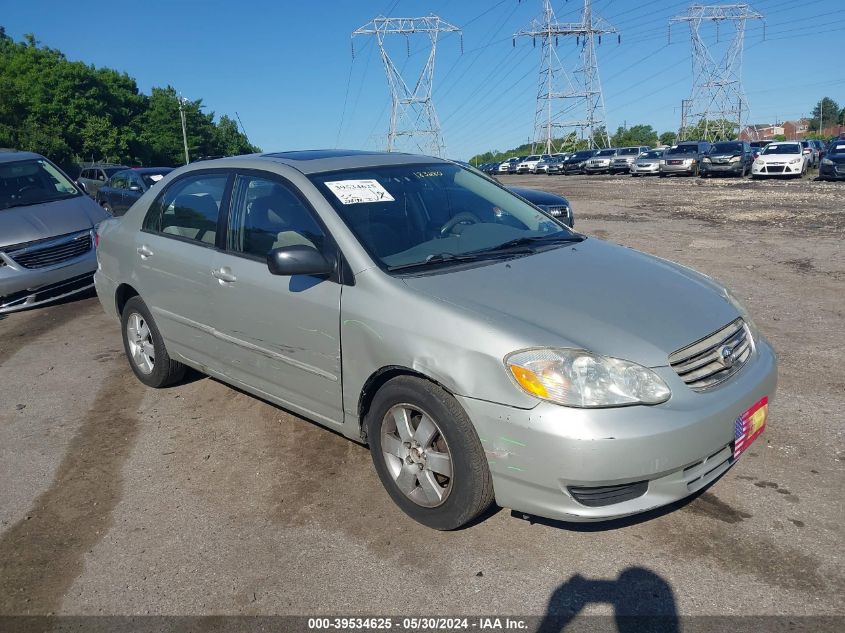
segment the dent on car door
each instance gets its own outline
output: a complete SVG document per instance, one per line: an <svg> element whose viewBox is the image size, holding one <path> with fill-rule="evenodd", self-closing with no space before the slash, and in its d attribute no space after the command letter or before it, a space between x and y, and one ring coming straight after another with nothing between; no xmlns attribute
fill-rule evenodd
<svg viewBox="0 0 845 633"><path fill-rule="evenodd" d="M150 206L141 231L137 235L133 257L137 258L135 269L141 296L150 309L167 344L168 350L200 365L214 368L217 356L217 344L211 319L212 269L220 215L229 177L228 173L218 170L189 174L172 183Z"/></svg>
<svg viewBox="0 0 845 633"><path fill-rule="evenodd" d="M341 382L339 321L341 284L327 278L302 275L280 276L271 274L267 264L267 253L276 248L293 245L308 245L326 253L330 241L313 213L293 186L271 175L244 173L236 176L232 189L225 248L214 255L213 320L220 340L221 358L228 376L286 406L329 425L341 425L343 420Z"/></svg>

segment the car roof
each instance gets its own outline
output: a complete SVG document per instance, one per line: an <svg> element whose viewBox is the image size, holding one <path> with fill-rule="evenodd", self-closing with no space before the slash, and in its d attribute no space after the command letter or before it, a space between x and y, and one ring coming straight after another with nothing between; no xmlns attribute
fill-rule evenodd
<svg viewBox="0 0 845 633"><path fill-rule="evenodd" d="M22 160L41 159L45 158L41 155L36 153L31 152L12 150L8 151L4 151L0 152L0 163L14 162Z"/></svg>
<svg viewBox="0 0 845 633"><path fill-rule="evenodd" d="M170 167L138 167L125 170L127 171L132 171L138 173L151 173L149 172L159 173L172 171L176 168Z"/></svg>

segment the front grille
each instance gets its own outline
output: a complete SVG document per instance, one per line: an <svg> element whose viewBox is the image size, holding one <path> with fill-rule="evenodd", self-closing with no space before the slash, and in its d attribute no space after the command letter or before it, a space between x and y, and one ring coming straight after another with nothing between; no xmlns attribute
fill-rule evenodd
<svg viewBox="0 0 845 633"><path fill-rule="evenodd" d="M767 172L772 173L783 173L785 169L785 167L781 166L776 166L770 165L768 166L767 167Z"/></svg>
<svg viewBox="0 0 845 633"><path fill-rule="evenodd" d="M670 365L687 385L695 391L701 392L720 384L735 374L746 364L752 353L752 340L746 324L739 318L711 335L673 353L669 357Z"/></svg>
<svg viewBox="0 0 845 633"><path fill-rule="evenodd" d="M543 208L551 215L555 217L564 217L568 216L568 207L562 205L544 206Z"/></svg>
<svg viewBox="0 0 845 633"><path fill-rule="evenodd" d="M631 483L598 487L590 487L570 486L568 489L573 498L582 505L590 507L600 507L623 502L639 497L645 494L648 488L648 481L640 481Z"/></svg>
<svg viewBox="0 0 845 633"><path fill-rule="evenodd" d="M73 234L56 239L52 239L30 245L7 254L21 266L32 269L48 267L74 258L84 254L92 249L91 233L87 231L83 233Z"/></svg>
<svg viewBox="0 0 845 633"><path fill-rule="evenodd" d="M713 481L726 471L734 461L732 447L729 443L718 451L694 464L685 468L683 472L683 478L686 483L689 492L694 492L704 487Z"/></svg>

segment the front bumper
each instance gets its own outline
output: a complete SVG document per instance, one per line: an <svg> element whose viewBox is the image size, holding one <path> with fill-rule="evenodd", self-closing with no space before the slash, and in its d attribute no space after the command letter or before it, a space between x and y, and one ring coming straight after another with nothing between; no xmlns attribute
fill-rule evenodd
<svg viewBox="0 0 845 633"><path fill-rule="evenodd" d="M613 163L610 167L610 172L615 173L629 172L633 164L629 162L620 162L618 163Z"/></svg>
<svg viewBox="0 0 845 633"><path fill-rule="evenodd" d="M698 163L696 162L686 164L672 165L667 163L659 165L659 172L663 174L685 174L690 175L695 173Z"/></svg>
<svg viewBox="0 0 845 633"><path fill-rule="evenodd" d="M736 418L766 395L772 400L777 382L777 360L769 344L759 334L755 336L754 358L733 378L708 393L693 393L668 366L655 369L673 390L673 397L663 405L594 409L574 409L543 402L528 411L461 396L457 397L473 422L484 447L493 479L496 502L501 506L534 515L568 521L592 521L612 519L650 510L683 499L714 481L735 463L732 452ZM633 491L634 497L602 505L585 503L582 487Z"/></svg>
<svg viewBox="0 0 845 633"><path fill-rule="evenodd" d="M592 164L588 163L584 165L584 173L606 173L610 171L611 165L608 161L608 163L598 164Z"/></svg>
<svg viewBox="0 0 845 633"><path fill-rule="evenodd" d="M52 266L33 268L24 267L5 254L0 254L0 314L33 307L55 301L90 289L93 285L92 275L96 267L96 251L92 248L87 252Z"/></svg>
<svg viewBox="0 0 845 633"><path fill-rule="evenodd" d="M845 164L827 164L821 163L819 170L819 178L824 179L845 179Z"/></svg>
<svg viewBox="0 0 845 633"><path fill-rule="evenodd" d="M702 174L718 173L723 174L742 174L744 170L743 162L726 163L702 162L700 164L700 170Z"/></svg>
<svg viewBox="0 0 845 633"><path fill-rule="evenodd" d="M804 168L804 161L792 164L785 162L780 164L766 163L760 164L758 163L752 164L752 176L791 176L800 175Z"/></svg>

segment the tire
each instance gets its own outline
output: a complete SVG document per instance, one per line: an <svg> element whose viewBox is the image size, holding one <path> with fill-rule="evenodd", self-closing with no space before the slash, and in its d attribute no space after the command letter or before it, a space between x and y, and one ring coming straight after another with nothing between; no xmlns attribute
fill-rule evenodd
<svg viewBox="0 0 845 633"><path fill-rule="evenodd" d="M121 314L121 329L125 352L131 368L139 380L146 385L155 388L162 388L178 382L184 377L187 368L181 363L171 360L165 347L163 339L146 305L138 295L128 300Z"/></svg>
<svg viewBox="0 0 845 633"><path fill-rule="evenodd" d="M366 418L369 446L376 471L392 500L411 518L422 524L437 530L451 530L459 528L474 520L491 506L494 498L492 480L484 450L472 424L463 409L455 399L438 385L414 376L400 376L390 380L376 393Z"/></svg>

